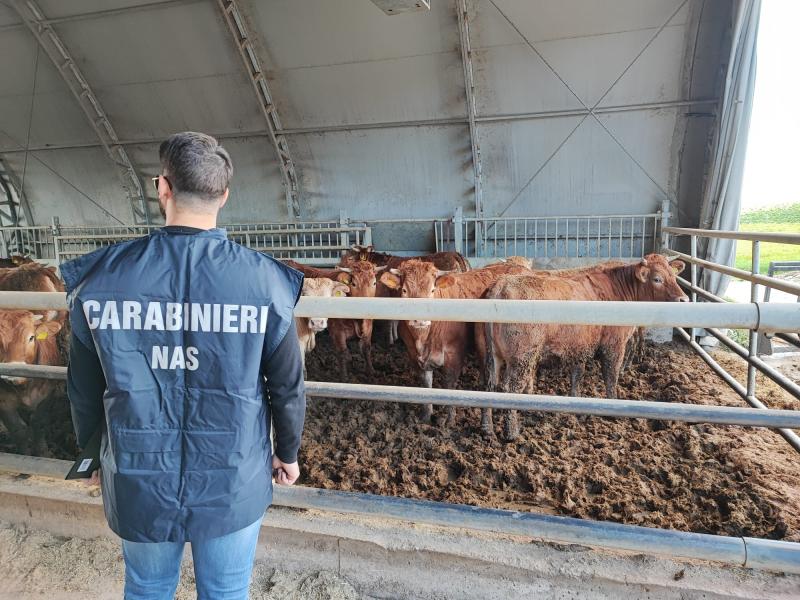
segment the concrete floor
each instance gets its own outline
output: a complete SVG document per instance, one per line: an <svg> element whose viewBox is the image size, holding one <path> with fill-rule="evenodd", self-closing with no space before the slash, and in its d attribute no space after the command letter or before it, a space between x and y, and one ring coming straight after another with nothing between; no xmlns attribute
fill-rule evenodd
<svg viewBox="0 0 800 600"><path fill-rule="evenodd" d="M640 599L797 599L800 577L696 561L682 561L652 555L602 551L581 546L548 543L533 539L475 531L465 528L427 526L413 523L325 512L272 507L264 518L257 556L256 591L251 590L251 598L304 600L329 598L460 599ZM0 569L5 575L0 597L18 600L37 597L119 597L118 542L105 523L100 499L80 484L41 476L0 472L0 534L17 541L19 551L0 551ZM95 549L94 560L76 560L76 556L91 556L90 549ZM307 594L299 591L304 580L310 586ZM22 569L21 556L26 556L31 564Z"/></svg>

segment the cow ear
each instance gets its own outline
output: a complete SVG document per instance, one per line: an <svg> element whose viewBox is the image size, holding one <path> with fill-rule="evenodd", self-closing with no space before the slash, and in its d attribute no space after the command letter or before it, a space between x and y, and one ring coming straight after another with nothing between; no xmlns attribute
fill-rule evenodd
<svg viewBox="0 0 800 600"><path fill-rule="evenodd" d="M649 267L644 264L640 263L635 266L635 277L642 283L647 283L649 276L650 271Z"/></svg>
<svg viewBox="0 0 800 600"><path fill-rule="evenodd" d="M435 286L437 289L441 289L449 287L456 283L456 278L452 275L448 274L448 275L441 276L436 279Z"/></svg>
<svg viewBox="0 0 800 600"><path fill-rule="evenodd" d="M670 261L669 265L672 269L675 275L681 274L685 268L685 263L677 258L676 260Z"/></svg>
<svg viewBox="0 0 800 600"><path fill-rule="evenodd" d="M48 321L36 327L35 332L35 336L36 340L41 341L46 340L49 336L57 334L62 329L62 324L57 321Z"/></svg>
<svg viewBox="0 0 800 600"><path fill-rule="evenodd" d="M398 289L401 285L402 282L399 276L389 271L382 274L380 278L380 282L387 287L391 289Z"/></svg>
<svg viewBox="0 0 800 600"><path fill-rule="evenodd" d="M334 287L333 296L336 297L341 297L345 296L350 293L350 289L347 285L339 284Z"/></svg>
<svg viewBox="0 0 800 600"><path fill-rule="evenodd" d="M338 273L336 277L336 281L346 285L349 285L351 281L351 277L350 273L342 271Z"/></svg>

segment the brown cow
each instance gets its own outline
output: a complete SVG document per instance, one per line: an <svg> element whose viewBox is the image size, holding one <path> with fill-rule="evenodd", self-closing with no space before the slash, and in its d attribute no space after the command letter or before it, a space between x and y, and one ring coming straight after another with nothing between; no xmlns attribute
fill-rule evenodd
<svg viewBox="0 0 800 600"><path fill-rule="evenodd" d="M0 291L28 291L51 292L61 292L65 291L63 283L57 275L55 267L47 266L34 262L27 262L18 267L0 268ZM67 317L67 311L35 311L42 314L49 320L57 319L63 322Z"/></svg>
<svg viewBox="0 0 800 600"><path fill-rule="evenodd" d="M399 269L392 269L381 276L381 281L390 289L400 289L401 297L412 298L478 299L500 276L517 273L530 273L529 268L513 263L501 263L462 273L447 273L437 269L433 263L416 260L403 262ZM443 368L445 388L454 389L462 372L465 358L473 338L473 324L462 322L437 322L413 320L401 322L399 331L412 363L420 369L421 382L424 387L432 387L432 369ZM432 405L423 405L422 416L423 421L429 421L432 415ZM454 408L448 409L448 422L452 423L455 415Z"/></svg>
<svg viewBox="0 0 800 600"><path fill-rule="evenodd" d="M534 391L536 371L541 359L553 356L572 372L572 395L577 395L586 362L596 355L600 358L608 398L614 397L619 374L628 341L636 327L624 327L542 324L486 323L483 329L485 333L487 389L529 394ZM678 260L668 262L662 255L650 254L637 263L577 270L560 276L516 275L502 277L487 292L485 297L490 299L624 301L689 301L674 277L684 269L684 263ZM516 412L509 411L504 427L504 438L514 440L520 432Z"/></svg>
<svg viewBox="0 0 800 600"><path fill-rule="evenodd" d="M14 268L26 264L32 263L35 261L31 258L26 256L18 255L13 255L8 258L0 258L0 268Z"/></svg>
<svg viewBox="0 0 800 600"><path fill-rule="evenodd" d="M0 310L0 362L7 364L17 364L65 366L67 350L59 340L62 323L58 321L45 321L43 316L30 311L20 310ZM23 405L34 412L41 402L56 392L63 392L63 383L44 379L31 379L15 376L1 376L0 381L0 419L23 453L29 452L32 439L29 428L20 415L19 410Z"/></svg>
<svg viewBox="0 0 800 600"><path fill-rule="evenodd" d="M326 278L336 280L342 271L336 268L320 268L307 265L288 259L281 261L288 266L303 273L306 278Z"/></svg>
<svg viewBox="0 0 800 600"><path fill-rule="evenodd" d="M470 266L467 260L460 253L450 251L414 256L398 256L374 251L374 246L359 246L355 245L341 257L340 265L348 266L354 262L371 262L377 266L384 266L390 268L397 268L406 261L414 259L432 263L441 270L464 272L470 270Z"/></svg>
<svg viewBox="0 0 800 600"><path fill-rule="evenodd" d="M354 338L358 339L360 351L365 360L368 377L374 377L375 373L372 361L371 345L372 341L373 321L369 319L333 319L328 320L328 329L338 356L341 378L348 379L349 364L352 359L347 346L347 341ZM346 279L339 279L346 282L350 289L349 297L375 297L377 288L377 274L386 267L376 267L373 263L366 261L358 261L353 263L348 267L337 267L340 277L346 276Z"/></svg>
<svg viewBox="0 0 800 600"><path fill-rule="evenodd" d="M327 328L327 317L295 317L295 323L301 352L303 359L303 367L304 379L306 376L305 355L313 350L316 344L315 334ZM350 288L344 284L325 277L321 278L305 278L303 283L302 296L330 297L337 296L343 296L350 292Z"/></svg>
<svg viewBox="0 0 800 600"><path fill-rule="evenodd" d="M378 267L393 268L399 268L406 262L410 260L417 260L434 264L438 269L444 271L465 272L470 270L469 262L459 252L441 252L411 257L392 255L375 251L373 246L362 246L354 245L351 250L345 253L339 264L347 267L355 262L370 262ZM398 291L388 287L379 280L376 292L376 297L398 297ZM399 338L398 327L398 321L394 320L389 322L389 344L392 345Z"/></svg>
<svg viewBox="0 0 800 600"><path fill-rule="evenodd" d="M377 273L387 267L377 267L369 261L354 261L348 266L338 266L333 269L322 269L308 266L287 259L286 264L304 273L306 277L319 278L328 278L349 286L349 296L356 297L375 297L377 288ZM371 345L373 321L369 319L328 319L327 326L338 355L340 366L340 372L343 379L348 379L349 365L352 359L347 346L347 340L358 337L360 350L366 362L367 373L370 377L374 376L374 369L372 363Z"/></svg>
<svg viewBox="0 0 800 600"><path fill-rule="evenodd" d="M64 366L68 363L69 331L66 310L47 310L43 311L1 311L6 322L3 327L8 339L17 341L7 343L2 362L18 361L8 357L19 353L14 344L23 342L13 336L22 335L19 329L15 330L9 321L19 317L23 322L18 327L24 326L30 331L29 318L35 318L38 330L47 321L47 337L36 342L36 346L45 351L43 359L37 357L35 364L44 364ZM35 379L26 380L12 377L0 379L0 417L9 429L14 429L11 433L20 446L26 448L31 439L29 428L19 426L24 423L19 415L19 409L24 405L35 411L45 398L64 393L64 383L55 380ZM65 288L55 269L29 260L15 268L0 268L0 290L11 291L63 292ZM57 349L58 360L53 363L50 350ZM27 343L29 332L23 343ZM35 436L40 432L34 431Z"/></svg>

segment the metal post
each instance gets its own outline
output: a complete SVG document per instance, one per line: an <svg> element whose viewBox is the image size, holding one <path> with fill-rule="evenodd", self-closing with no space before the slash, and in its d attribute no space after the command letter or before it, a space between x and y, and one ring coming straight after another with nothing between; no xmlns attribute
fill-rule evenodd
<svg viewBox="0 0 800 600"><path fill-rule="evenodd" d="M669 246L669 242L668 233L665 229L670 215L669 211L659 211L658 216L655 217L654 227L659 228L661 250L664 251L668 250ZM653 238L654 252L656 249L656 233L654 229Z"/></svg>
<svg viewBox="0 0 800 600"><path fill-rule="evenodd" d="M747 386L747 394L749 398L755 398L756 382L756 367L750 361L748 365ZM752 243L751 274L755 276L759 274L760 248L760 242L755 239ZM757 343L758 333L751 329L749 335L749 350L748 354L752 358L757 356ZM755 281L751 281L751 303L758 303L758 285Z"/></svg>
<svg viewBox="0 0 800 600"><path fill-rule="evenodd" d="M350 248L349 232L345 231L340 233L340 243L343 248L348 249ZM348 226L348 220L346 212L344 210L340 210L339 219L339 227L344 228Z"/></svg>
<svg viewBox="0 0 800 600"><path fill-rule="evenodd" d="M694 290L697 286L697 267L696 263L692 262L690 267L692 291L691 292L691 300L693 303L697 302L697 294ZM697 236L692 235L690 240L691 244L691 254L692 258L697 258ZM696 341L697 333L697 328L691 328L691 341Z"/></svg>
<svg viewBox="0 0 800 600"><path fill-rule="evenodd" d="M58 216L53 216L51 220L51 225L53 241L54 251L54 256L56 263L59 267L61 263L60 232L60 225Z"/></svg>
<svg viewBox="0 0 800 600"><path fill-rule="evenodd" d="M457 207L453 218L454 234L454 247L455 251L461 254L464 254L463 243L463 210L461 206Z"/></svg>
<svg viewBox="0 0 800 600"><path fill-rule="evenodd" d="M456 8L465 85L466 105L473 166L473 177L475 204L475 217L482 217L484 210L482 196L482 168L480 150L477 138L476 124L475 89L470 38L469 16L465 0L456 0Z"/></svg>

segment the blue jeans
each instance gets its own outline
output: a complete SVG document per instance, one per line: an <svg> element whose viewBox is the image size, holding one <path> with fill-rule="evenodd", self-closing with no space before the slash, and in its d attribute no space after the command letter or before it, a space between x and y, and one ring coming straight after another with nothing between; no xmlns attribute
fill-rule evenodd
<svg viewBox="0 0 800 600"><path fill-rule="evenodd" d="M257 541L262 519L260 517L256 522L245 528L220 537L191 543L198 600L247 600ZM173 600L179 579L181 563L185 542L141 543L122 540L123 555L125 563L125 581L124 600Z"/></svg>

